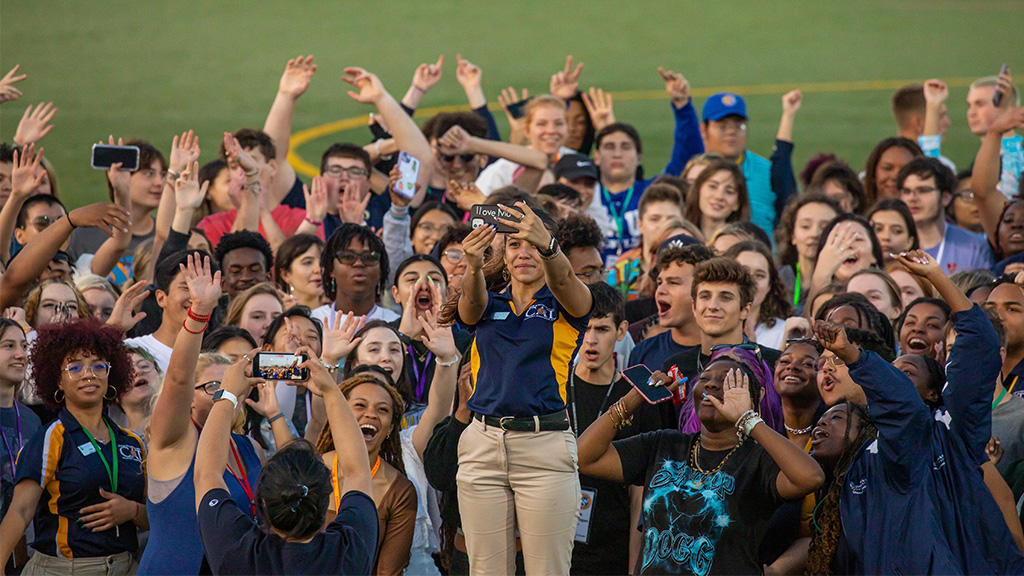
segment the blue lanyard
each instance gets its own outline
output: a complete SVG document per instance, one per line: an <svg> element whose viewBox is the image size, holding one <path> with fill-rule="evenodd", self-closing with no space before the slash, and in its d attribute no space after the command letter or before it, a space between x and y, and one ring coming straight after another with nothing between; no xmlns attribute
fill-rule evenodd
<svg viewBox="0 0 1024 576"><path fill-rule="evenodd" d="M611 198L611 193L602 185L600 186L603 198L617 226L618 239L617 254L621 256L625 225L624 216L628 209L633 194L635 189L635 182L626 193L626 197L622 205L621 210L615 208Z"/></svg>

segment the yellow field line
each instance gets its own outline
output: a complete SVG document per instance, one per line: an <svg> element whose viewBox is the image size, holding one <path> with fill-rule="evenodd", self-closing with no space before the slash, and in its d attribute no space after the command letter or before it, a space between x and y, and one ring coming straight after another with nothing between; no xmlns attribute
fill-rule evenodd
<svg viewBox="0 0 1024 576"><path fill-rule="evenodd" d="M697 88L691 91L693 97L706 97L721 92L732 92L742 95L755 95L782 94L797 88L806 93L819 93L893 90L921 80L871 80L867 81L849 81L804 83L744 85ZM308 177L319 175L319 169L302 158L297 151L300 146L310 141L335 133L366 126L368 121L368 114L316 126L294 133L291 138L287 159L296 171ZM663 90L631 90L612 93L613 98L618 101L659 100L668 99L667 93ZM469 111L469 105L450 105L418 109L414 117L430 117L440 112ZM975 78L960 77L943 79L951 87L967 87ZM500 105L491 102L489 109L496 112L500 110Z"/></svg>

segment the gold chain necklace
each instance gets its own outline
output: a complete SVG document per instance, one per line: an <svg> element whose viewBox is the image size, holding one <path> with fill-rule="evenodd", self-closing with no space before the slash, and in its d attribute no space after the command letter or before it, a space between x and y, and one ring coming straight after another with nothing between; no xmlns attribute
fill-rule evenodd
<svg viewBox="0 0 1024 576"><path fill-rule="evenodd" d="M700 479L694 479L692 482L696 488L700 488L706 480L712 478L718 473L729 458L743 443L745 439L741 440L734 448L732 448L719 464L712 471L705 471L699 466L700 437L698 436L691 451L692 463L692 467L703 477Z"/></svg>

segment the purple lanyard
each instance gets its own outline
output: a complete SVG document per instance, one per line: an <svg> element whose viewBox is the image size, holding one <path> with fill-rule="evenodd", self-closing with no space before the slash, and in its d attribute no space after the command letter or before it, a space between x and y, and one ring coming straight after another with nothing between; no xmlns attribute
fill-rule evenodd
<svg viewBox="0 0 1024 576"><path fill-rule="evenodd" d="M430 362L433 357L433 353L428 351L424 364L422 372L419 369L416 362L415 352L413 347L410 343L407 348L410 357L415 378L417 382L416 393L416 400L421 402L426 382L427 368Z"/></svg>
<svg viewBox="0 0 1024 576"><path fill-rule="evenodd" d="M11 447L0 426L0 438L2 438L6 450L7 450L12 466L12 474L14 474L16 469L16 456L15 452L11 450ZM13 406L15 410L18 441L17 447L19 451L23 444L20 415L20 410L18 407L18 403L15 399Z"/></svg>

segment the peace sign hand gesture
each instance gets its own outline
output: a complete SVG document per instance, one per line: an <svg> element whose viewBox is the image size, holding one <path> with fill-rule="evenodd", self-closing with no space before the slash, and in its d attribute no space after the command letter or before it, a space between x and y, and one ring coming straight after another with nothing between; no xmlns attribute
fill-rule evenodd
<svg viewBox="0 0 1024 576"><path fill-rule="evenodd" d="M569 55L566 59L566 63L563 70L552 75L549 88L551 94L560 98L568 100L574 96L578 90L579 80L583 67L583 63L578 63L573 70L573 56Z"/></svg>

